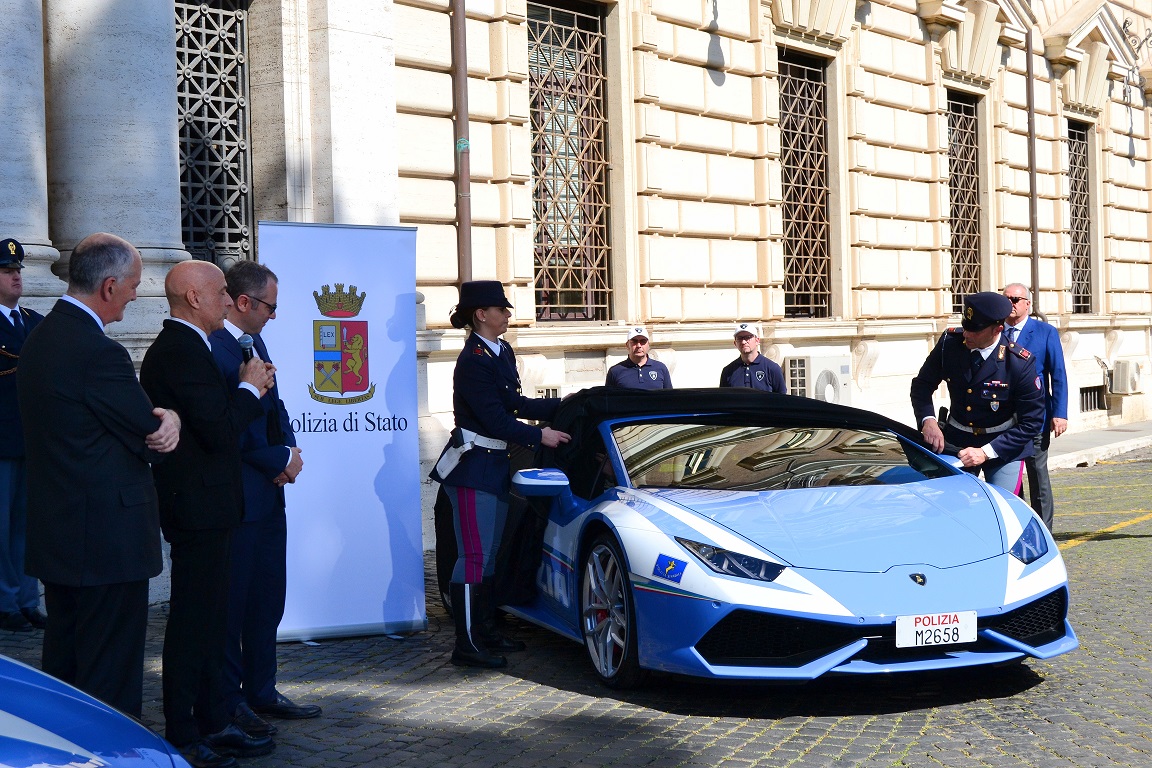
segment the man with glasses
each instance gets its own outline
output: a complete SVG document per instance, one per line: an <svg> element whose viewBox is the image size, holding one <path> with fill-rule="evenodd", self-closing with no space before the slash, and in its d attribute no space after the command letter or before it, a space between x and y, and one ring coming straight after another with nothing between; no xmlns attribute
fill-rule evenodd
<svg viewBox="0 0 1152 768"><path fill-rule="evenodd" d="M1030 317L1032 303L1029 289L1021 283L1011 283L1004 288L1003 293L1012 303L1012 311L1006 320L1004 337L1007 342L1025 348L1031 353L1036 371L1042 381L1046 409L1044 426L1033 442L1033 454L1024 460L1028 483L1030 505L1051 531L1053 526L1054 504L1047 464L1047 459L1051 438L1061 436L1067 428L1068 384L1063 353L1057 329L1047 323Z"/></svg>
<svg viewBox="0 0 1152 768"><path fill-rule="evenodd" d="M232 537L224 677L225 702L234 724L253 736L272 736L278 729L260 715L284 719L306 719L321 715L320 706L296 704L276 690L276 631L284 612L286 588L286 541L285 484L294 483L304 464L275 381L260 401L265 416L250 425L240 438L244 500L244 520ZM245 334L253 339L250 354L272 363L260 332L277 315L278 279L270 269L254 261L239 261L226 273L227 289L234 305L222 328L211 335L213 353L230 384L234 385L245 353L237 340Z"/></svg>
<svg viewBox="0 0 1152 768"><path fill-rule="evenodd" d="M769 392L788 393L782 370L778 364L759 353L760 337L760 328L756 323L742 322L735 326L733 338L735 346L741 356L729 364L722 370L719 387L743 387Z"/></svg>
<svg viewBox="0 0 1152 768"><path fill-rule="evenodd" d="M634 326L629 328L626 343L628 358L614 365L608 370L605 385L612 387L649 390L673 388L668 368L662 362L649 358L649 336L644 326Z"/></svg>

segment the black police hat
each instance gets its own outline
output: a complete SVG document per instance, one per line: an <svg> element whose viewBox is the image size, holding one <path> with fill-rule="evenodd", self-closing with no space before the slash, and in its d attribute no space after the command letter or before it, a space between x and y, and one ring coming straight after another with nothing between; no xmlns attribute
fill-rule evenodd
<svg viewBox="0 0 1152 768"><path fill-rule="evenodd" d="M462 328L472 322L472 314L476 309L495 306L509 308L513 306L508 300L504 293L503 286L499 281L493 280L465 281L460 288L460 296L459 301L450 316L450 321L454 328Z"/></svg>
<svg viewBox="0 0 1152 768"><path fill-rule="evenodd" d="M979 292L965 297L962 325L965 330L972 331L979 331L996 324L1002 323L1012 312L1012 302L1006 297L999 293L991 292Z"/></svg>
<svg viewBox="0 0 1152 768"><path fill-rule="evenodd" d="M12 268L23 269L24 250L22 246L17 240L10 238L0 240L0 268Z"/></svg>

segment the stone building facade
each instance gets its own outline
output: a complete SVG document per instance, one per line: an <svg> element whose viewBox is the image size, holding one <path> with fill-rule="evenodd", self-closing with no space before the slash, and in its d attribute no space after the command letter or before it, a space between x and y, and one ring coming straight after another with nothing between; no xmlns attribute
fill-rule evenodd
<svg viewBox="0 0 1152 768"><path fill-rule="evenodd" d="M764 323L762 351L781 363L796 394L829 397L909 421L908 382L966 294L1039 278L1035 304L1060 331L1070 375L1072 431L1147 418L1152 326L1152 47L1152 10L1146 2L975 0L466 0L471 276L501 280L517 308L508 337L520 354L527 389L560 394L603 382L606 368L624 356L623 327L643 322L677 386L713 386L733 350L730 328L737 319ZM140 245L147 265L141 299L119 333L138 350L160 323L163 273L188 254L220 262L258 255L258 220L416 225L423 324L419 334L422 456L433 459L451 422L451 370L464 336L446 323L458 282L451 0L216 0L200 3L91 3L84 0L0 0L0 89L9 119L0 151L0 234L28 242L32 304L59 294L70 248L89 231L112 230Z"/></svg>

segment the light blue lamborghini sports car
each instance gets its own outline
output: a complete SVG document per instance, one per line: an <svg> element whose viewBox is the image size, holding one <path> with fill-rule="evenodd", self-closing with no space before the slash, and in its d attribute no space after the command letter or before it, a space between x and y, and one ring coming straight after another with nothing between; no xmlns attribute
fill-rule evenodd
<svg viewBox="0 0 1152 768"><path fill-rule="evenodd" d="M869 412L806 399L737 389L640 392L595 388L566 399L552 426L573 434L573 442L545 458L546 469L521 470L513 486L542 515L531 550L539 553L535 598L508 611L584 644L596 673L606 685L623 688L638 684L648 670L720 679L809 680L828 674L903 673L1050 658L1077 648L1078 640L1068 620L1069 591L1064 563L1049 532L1021 499L981 481L923 447L915 430Z"/></svg>
<svg viewBox="0 0 1152 768"><path fill-rule="evenodd" d="M168 742L133 719L90 696L42 672L5 656L0 656L0 766L15 768L189 768L189 764Z"/></svg>

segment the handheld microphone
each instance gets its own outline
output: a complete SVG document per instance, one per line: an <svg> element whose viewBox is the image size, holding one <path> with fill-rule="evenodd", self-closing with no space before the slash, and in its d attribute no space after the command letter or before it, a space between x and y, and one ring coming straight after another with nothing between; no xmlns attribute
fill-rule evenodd
<svg viewBox="0 0 1152 768"><path fill-rule="evenodd" d="M254 358L253 347L254 343L252 337L248 334L243 334L236 340L241 348L243 361L246 363Z"/></svg>

